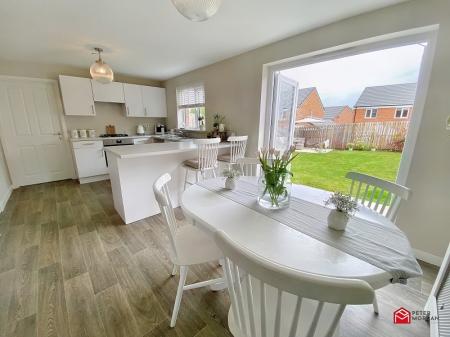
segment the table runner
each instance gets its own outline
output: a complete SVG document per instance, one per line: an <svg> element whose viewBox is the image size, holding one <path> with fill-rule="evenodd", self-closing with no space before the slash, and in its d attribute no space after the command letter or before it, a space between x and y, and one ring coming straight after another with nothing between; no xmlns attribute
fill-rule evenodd
<svg viewBox="0 0 450 337"><path fill-rule="evenodd" d="M391 283L406 283L408 278L422 276L422 271L415 258L406 235L397 227L389 221L374 222L362 219L355 216L350 219L345 231L337 231L328 228L327 217L331 209L327 207L291 196L290 206L284 209L276 210L268 210L260 206L257 202L258 188L256 183L240 179L235 190L228 190L224 188L224 182L223 178L204 180L197 184L220 195L247 207L316 239L373 265L388 272L392 275Z"/></svg>

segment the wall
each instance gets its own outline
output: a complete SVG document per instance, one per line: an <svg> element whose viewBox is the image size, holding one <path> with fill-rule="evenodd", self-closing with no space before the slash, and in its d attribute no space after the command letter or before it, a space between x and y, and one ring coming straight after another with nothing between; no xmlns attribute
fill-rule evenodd
<svg viewBox="0 0 450 337"><path fill-rule="evenodd" d="M338 116L336 117L335 117L333 121L337 124L346 124L353 123L354 121L355 114L354 110L349 107L350 106L345 106Z"/></svg>
<svg viewBox="0 0 450 337"><path fill-rule="evenodd" d="M2 212L11 194L12 190L12 185L5 159L4 155L3 148L0 143L0 212Z"/></svg>
<svg viewBox="0 0 450 337"><path fill-rule="evenodd" d="M366 108L356 108L355 111L355 123L366 122L378 122L397 121L401 121L410 120L411 113L411 109L410 111L407 118L395 118L396 109L398 109L396 107L390 108L391 107L387 108L378 108L377 114L377 118L365 118Z"/></svg>
<svg viewBox="0 0 450 337"><path fill-rule="evenodd" d="M236 133L250 135L248 153L254 153L258 145L262 74L263 64L347 43L381 35L434 24L440 24L439 34L427 96L425 104L426 108L412 159L412 163L406 184L413 190L413 195L400 211L398 221L399 226L405 230L414 248L431 258L443 256L450 239L449 218L447 211L450 203L450 132L444 129L444 122L450 113L450 75L449 71L450 49L450 19L450 0L414 0L350 18L301 34L188 73L166 81L169 127L176 127L176 105L175 90L177 86L200 81L205 82L207 118L207 127L211 127L213 113L220 113L226 115L226 122Z"/></svg>
<svg viewBox="0 0 450 337"><path fill-rule="evenodd" d="M309 117L317 118L319 119L323 118L325 113L322 102L318 93L317 89L314 89L307 97L297 109L296 114L296 121Z"/></svg>

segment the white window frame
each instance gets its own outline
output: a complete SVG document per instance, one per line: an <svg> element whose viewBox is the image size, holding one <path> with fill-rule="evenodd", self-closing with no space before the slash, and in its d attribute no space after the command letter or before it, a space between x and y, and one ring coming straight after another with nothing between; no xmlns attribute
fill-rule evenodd
<svg viewBox="0 0 450 337"><path fill-rule="evenodd" d="M409 116L410 111L410 107L396 107L395 111L394 112L394 118L397 119L407 119ZM397 111L398 111L401 110L401 112L400 117L397 117ZM406 114L404 117L403 114L406 110Z"/></svg>
<svg viewBox="0 0 450 337"><path fill-rule="evenodd" d="M378 114L378 108L367 108L365 112L365 119L373 119L377 118Z"/></svg>
<svg viewBox="0 0 450 337"><path fill-rule="evenodd" d="M200 130L201 128L198 118L200 114L200 109L204 108L205 112L205 118L203 124L204 126L206 122L206 96L205 87L203 82L197 82L181 86L176 88L176 96L177 118L177 127L182 128L186 130ZM179 96L178 92L187 89L195 88L200 86L203 90L204 102L202 103L197 103L190 105L183 106L179 104L178 98ZM187 109L195 109L195 126L190 126L186 127L185 125L181 126L180 120L185 118L180 117L181 111Z"/></svg>

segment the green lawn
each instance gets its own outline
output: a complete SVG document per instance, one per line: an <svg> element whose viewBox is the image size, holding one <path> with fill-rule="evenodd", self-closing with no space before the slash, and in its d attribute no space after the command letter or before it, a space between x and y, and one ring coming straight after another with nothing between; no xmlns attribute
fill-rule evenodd
<svg viewBox="0 0 450 337"><path fill-rule="evenodd" d="M328 153L300 153L293 163L291 168L294 175L293 182L298 183L330 191L341 191L347 193L349 192L351 181L345 178L345 174L350 171L354 171L367 174L381 178L386 180L395 181L401 157L401 153L397 152L373 151L339 151L335 150Z"/></svg>

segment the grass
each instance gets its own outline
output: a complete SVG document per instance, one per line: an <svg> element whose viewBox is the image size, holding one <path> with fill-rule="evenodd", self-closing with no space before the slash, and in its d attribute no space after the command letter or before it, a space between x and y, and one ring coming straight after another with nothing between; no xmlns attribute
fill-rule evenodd
<svg viewBox="0 0 450 337"><path fill-rule="evenodd" d="M335 150L328 153L300 153L298 157L293 161L291 169L294 175L292 181L298 183L330 191L340 191L345 193L349 193L351 181L345 178L346 173L350 171L354 171L367 174L391 181L395 181L401 157L401 153L397 152L375 151L339 151Z"/></svg>

